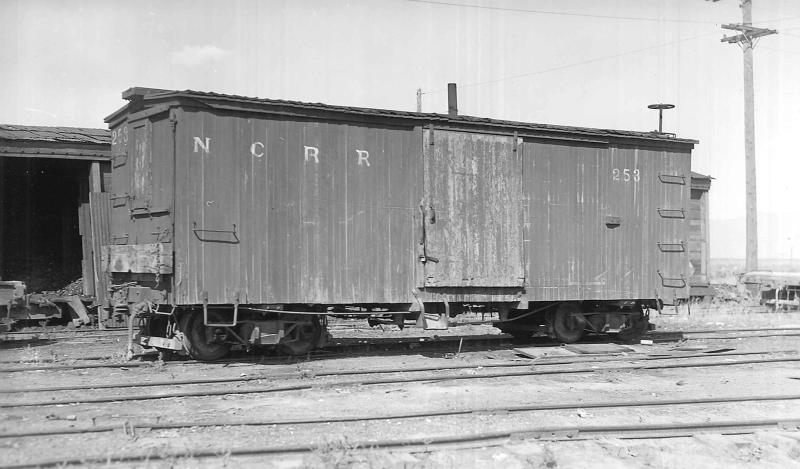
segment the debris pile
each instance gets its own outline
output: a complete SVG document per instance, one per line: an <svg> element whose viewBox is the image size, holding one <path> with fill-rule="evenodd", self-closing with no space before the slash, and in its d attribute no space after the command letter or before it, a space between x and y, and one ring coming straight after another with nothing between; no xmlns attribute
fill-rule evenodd
<svg viewBox="0 0 800 469"><path fill-rule="evenodd" d="M41 292L44 294L56 296L62 296L83 295L83 278L78 278L60 289L52 291L47 291Z"/></svg>

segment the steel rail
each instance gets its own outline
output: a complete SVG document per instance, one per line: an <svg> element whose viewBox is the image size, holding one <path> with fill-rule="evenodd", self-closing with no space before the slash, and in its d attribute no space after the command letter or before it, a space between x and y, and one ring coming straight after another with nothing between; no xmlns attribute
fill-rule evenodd
<svg viewBox="0 0 800 469"><path fill-rule="evenodd" d="M757 334L743 335L723 335L719 334L715 335L691 335L694 333L675 332L677 333L664 332L659 335L648 336L651 340L662 343L685 339L700 340L720 340L743 339L778 337L793 337L800 336L800 332L794 333Z"/></svg>
<svg viewBox="0 0 800 469"><path fill-rule="evenodd" d="M127 362L125 363L91 363L68 365L44 366L34 366L18 367L4 368L0 369L0 373L10 373L34 371L58 371L83 369L106 368L123 368L147 366L152 366L152 363L146 362Z"/></svg>
<svg viewBox="0 0 800 469"><path fill-rule="evenodd" d="M0 333L0 336L5 335L28 334L60 334L58 333L69 334L94 333L103 332L127 332L127 327L112 327L103 329L93 328L81 329L58 329L54 328L51 330L37 330L27 331L23 330L19 331L9 331Z"/></svg>
<svg viewBox="0 0 800 469"><path fill-rule="evenodd" d="M201 427L254 426L278 426L347 423L386 420L399 420L477 414L500 414L522 412L581 409L597 409L712 404L719 404L800 400L800 394L787 395L701 398L685 399L671 399L613 402L606 401L524 405L501 407L491 407L457 410L441 410L382 415L335 417L325 418L291 419L276 420L262 419L239 420L231 419L220 419L208 421L168 422L154 421L125 422L126 431L133 429L145 429L156 430ZM51 428L44 430L0 433L0 438L15 438L75 434L111 432L123 428L121 424L84 427Z"/></svg>
<svg viewBox="0 0 800 469"><path fill-rule="evenodd" d="M630 354L623 356L600 356L588 357L576 356L577 360L568 360L563 357L539 357L547 361L540 361L533 359L523 362L519 361L511 362L493 362L478 364L471 364L413 367L394 368L354 369L349 370L310 372L310 377L344 376L366 374L385 374L467 369L527 367L539 365L545 366L590 363L606 363L620 361L640 361L671 360L697 358L744 356L775 354L796 354L798 351L765 351L763 352L703 353L645 356L634 356ZM255 381L269 379L269 380L301 378L295 371L290 373L263 374L229 377L157 381L130 383L109 383L66 386L57 386L22 388L0 388L0 394L89 390L103 389L209 384Z"/></svg>
<svg viewBox="0 0 800 469"><path fill-rule="evenodd" d="M514 440L539 439L583 439L612 434L619 439L670 438L693 435L698 432L714 431L721 434L749 434L761 429L796 428L800 425L800 419L762 419L760 420L700 422L635 425L599 426L531 427L469 434L445 435L387 439L372 439L349 443L354 447L368 450L393 448L411 450L419 447L426 450L435 447L457 444L470 444L479 443L483 446L492 446ZM49 459L3 466L7 469L117 463L185 458L214 458L235 456L284 455L311 452L320 449L320 444L306 443L290 445L254 446L242 448L208 448L171 451L158 450L123 454Z"/></svg>
<svg viewBox="0 0 800 469"><path fill-rule="evenodd" d="M0 368L0 373L8 373L34 371L57 371L83 369L106 368L121 368L147 366L149 363L126 362L111 364L103 363L99 364L95 363L47 366L35 366L4 368ZM776 334L760 335L713 337L682 337L679 332L673 333L665 333L665 335L675 334L677 337L653 337L653 341L661 343L671 342L688 338L692 339L721 340L744 338L790 337L800 336L800 332L796 334ZM202 365L207 364L230 363L263 363L270 360L266 357L261 357L251 360L235 359L219 360L208 362L180 362L181 365L192 364ZM399 342L388 344L351 344L339 346L346 348L355 348L362 345L400 346L412 343L441 346L443 341L430 340L425 342ZM78 360L95 361L111 358L99 356L69 358L69 360ZM25 363L20 361L9 361L0 361L0 364L8 364ZM491 339L482 338L475 341L478 342ZM276 361L286 357L275 357ZM503 340L505 335L495 340ZM450 342L455 340L447 340Z"/></svg>
<svg viewBox="0 0 800 469"><path fill-rule="evenodd" d="M78 360L89 361L110 360L115 358L111 353L107 355L101 356L98 355L82 357L69 357L61 358L62 357L40 359L36 362L41 363L56 363L63 360ZM22 360L0 360L0 364L25 364L29 362Z"/></svg>
<svg viewBox="0 0 800 469"><path fill-rule="evenodd" d="M357 349L364 346L395 347L400 351L404 345L417 344L421 347L428 347L435 349L455 344L463 339L465 345L464 350L468 351L466 344L473 347L484 342L507 341L509 337L503 334L497 334L490 336L484 335L452 336L433 338L418 338L407 337L395 338L394 342L372 343L335 344L319 350L321 356L330 356L322 354L338 351L336 349ZM81 363L66 365L42 366L31 366L0 368L0 373L7 373L48 370L55 371L82 369L147 366L147 363L126 362L124 363L98 363L85 364ZM231 363L239 364L244 363L285 363L288 356L259 356L250 358L229 358L207 362L187 361L165 362L165 364L194 365L201 365ZM109 357L95 356L70 359L92 361L100 360ZM20 361L0 361L0 364L24 364ZM141 354L133 356L142 358L150 354Z"/></svg>
<svg viewBox="0 0 800 469"><path fill-rule="evenodd" d="M657 334L661 332L668 333L716 333L739 332L754 332L777 331L800 331L800 326L795 327L778 327L756 328L740 328L730 329L708 330L673 331L667 330L658 330L645 332L645 335L652 334Z"/></svg>
<svg viewBox="0 0 800 469"><path fill-rule="evenodd" d="M652 365L636 365L601 368L583 368L573 369L516 371L500 373L492 373L469 375L460 375L409 377L325 382L321 383L309 383L284 386L256 386L251 388L232 390L228 389L181 391L157 394L144 394L121 396L95 396L34 401L17 403L11 402L0 402L0 408L38 407L40 406L155 400L180 397L200 397L285 392L337 386L360 386L422 382L436 382L458 380L490 379L523 376L593 373L609 371L631 371L688 368L713 367L786 362L800 362L800 357L785 357L782 358L741 360L737 361Z"/></svg>
<svg viewBox="0 0 800 469"><path fill-rule="evenodd" d="M118 330L108 331L93 330L89 331L59 332L12 332L0 333L0 342L6 341L10 342L32 340L66 340L82 338L98 338L124 336L127 335L127 331Z"/></svg>

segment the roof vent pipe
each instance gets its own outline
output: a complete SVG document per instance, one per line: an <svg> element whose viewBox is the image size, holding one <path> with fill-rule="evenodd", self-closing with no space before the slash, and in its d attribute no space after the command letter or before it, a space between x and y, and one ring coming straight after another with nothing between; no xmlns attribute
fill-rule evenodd
<svg viewBox="0 0 800 469"><path fill-rule="evenodd" d="M448 114L451 116L458 116L457 95L457 88L456 83L448 83Z"/></svg>

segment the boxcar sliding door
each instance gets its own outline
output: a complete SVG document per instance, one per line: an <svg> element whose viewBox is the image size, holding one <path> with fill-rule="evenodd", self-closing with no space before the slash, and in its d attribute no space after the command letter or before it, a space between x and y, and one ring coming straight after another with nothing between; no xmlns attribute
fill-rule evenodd
<svg viewBox="0 0 800 469"><path fill-rule="evenodd" d="M424 229L425 287L521 287L524 283L524 259L522 247L522 150L515 137L432 129L426 129L424 137L424 178L425 196L421 207Z"/></svg>

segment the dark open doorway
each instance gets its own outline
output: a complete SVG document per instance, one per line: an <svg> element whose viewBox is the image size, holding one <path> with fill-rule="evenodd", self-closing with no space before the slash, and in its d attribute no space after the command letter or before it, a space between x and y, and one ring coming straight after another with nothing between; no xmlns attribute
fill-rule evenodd
<svg viewBox="0 0 800 469"><path fill-rule="evenodd" d="M28 292L34 292L58 290L81 277L82 250L78 219L79 203L88 201L88 179L87 162L44 158L11 158L0 158L0 280L19 280L26 283Z"/></svg>

